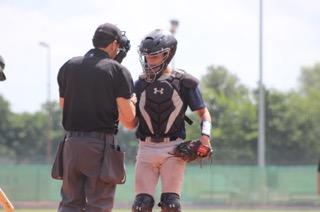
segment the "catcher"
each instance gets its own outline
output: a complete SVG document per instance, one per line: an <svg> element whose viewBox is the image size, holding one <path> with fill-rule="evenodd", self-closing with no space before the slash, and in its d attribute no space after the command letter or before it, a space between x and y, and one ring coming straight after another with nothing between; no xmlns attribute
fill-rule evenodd
<svg viewBox="0 0 320 212"><path fill-rule="evenodd" d="M136 196L132 208L132 212L151 212L155 203L154 196L157 183L160 177L161 185L161 194L160 201L158 205L162 212L177 212L181 211L180 197L186 163L199 157L205 157L211 154L212 150L210 143L211 125L211 118L203 100L198 85L198 80L189 74L181 70L173 69L168 65L175 54L177 46L177 41L171 33L163 30L154 30L145 37L141 42L139 49L140 61L144 71L135 84L135 92L137 96L137 118L139 122L136 135L139 140L139 145L136 159L135 176L135 192ZM199 141L184 143L186 135L184 120L186 119L185 114L188 107L198 115L201 121L201 131Z"/></svg>

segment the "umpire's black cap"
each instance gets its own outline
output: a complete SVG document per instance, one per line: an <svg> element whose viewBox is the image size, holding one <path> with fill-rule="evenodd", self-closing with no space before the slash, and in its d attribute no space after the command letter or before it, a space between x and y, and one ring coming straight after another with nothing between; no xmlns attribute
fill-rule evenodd
<svg viewBox="0 0 320 212"><path fill-rule="evenodd" d="M0 56L0 81L2 81L6 80L6 77L3 71L5 67L4 59L3 59L1 55Z"/></svg>
<svg viewBox="0 0 320 212"><path fill-rule="evenodd" d="M120 41L122 36L122 33L118 27L114 25L109 23L107 23L100 25L96 30L92 39L94 47L104 47L110 43L115 40Z"/></svg>

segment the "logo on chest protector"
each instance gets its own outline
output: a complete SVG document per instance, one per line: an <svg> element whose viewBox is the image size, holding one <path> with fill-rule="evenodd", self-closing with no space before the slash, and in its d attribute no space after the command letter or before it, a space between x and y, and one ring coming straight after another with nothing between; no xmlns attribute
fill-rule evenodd
<svg viewBox="0 0 320 212"><path fill-rule="evenodd" d="M151 84L144 89L141 94L139 104L139 109L144 120L146 125L143 124L151 134L159 136L163 136L171 132L176 130L175 125L180 126L180 124L173 125L176 123L181 123L181 117L180 113L183 113L183 102L178 92L168 81L164 80L165 81L157 81Z"/></svg>
<svg viewBox="0 0 320 212"><path fill-rule="evenodd" d="M155 88L153 88L154 92L153 93L155 94L160 93L161 96L164 92L164 88L159 88L161 89Z"/></svg>

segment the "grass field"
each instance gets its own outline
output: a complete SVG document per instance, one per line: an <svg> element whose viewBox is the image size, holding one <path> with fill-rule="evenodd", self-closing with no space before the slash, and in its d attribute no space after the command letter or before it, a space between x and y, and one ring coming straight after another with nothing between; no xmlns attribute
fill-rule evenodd
<svg viewBox="0 0 320 212"><path fill-rule="evenodd" d="M261 210L257 209L243 209L239 210L235 209L215 209L217 210L211 209L191 209L187 210L183 210L183 212L294 212L302 212L319 211L317 210L301 210L297 209L291 210L285 210L279 209L281 210L271 209L273 210L265 209ZM17 209L16 212L56 212L56 210L52 209L30 209L26 210L22 209ZM131 212L131 210L113 210L113 212ZM159 211L157 210L153 210L157 212ZM1 212L4 211L0 209Z"/></svg>

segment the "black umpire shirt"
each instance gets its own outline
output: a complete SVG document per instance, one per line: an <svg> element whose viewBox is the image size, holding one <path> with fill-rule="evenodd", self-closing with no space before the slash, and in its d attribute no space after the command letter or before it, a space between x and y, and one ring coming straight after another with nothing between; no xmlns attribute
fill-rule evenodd
<svg viewBox="0 0 320 212"><path fill-rule="evenodd" d="M63 119L63 126L66 131L93 131L109 133L115 133L117 129L118 112L116 100L117 97L122 97L129 99L131 96L133 88L133 83L131 75L127 69L117 62L109 58L107 53L99 49L91 49L85 56L75 57L66 62L60 69L58 74L59 94L61 98L64 98Z"/></svg>

